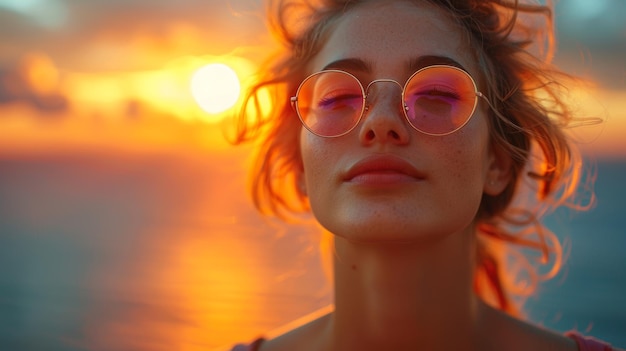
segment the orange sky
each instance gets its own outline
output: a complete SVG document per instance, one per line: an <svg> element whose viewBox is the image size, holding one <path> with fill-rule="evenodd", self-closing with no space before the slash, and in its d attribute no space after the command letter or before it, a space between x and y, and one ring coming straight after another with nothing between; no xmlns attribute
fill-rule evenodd
<svg viewBox="0 0 626 351"><path fill-rule="evenodd" d="M120 150L221 149L228 146L221 136L221 124L214 122L233 110L217 116L202 111L192 97L189 86L193 72L209 62L220 62L230 65L243 81L243 87L261 59L270 52L271 45L262 25L260 5L254 0L230 2L228 6L212 1L202 2L189 0L176 6L169 3L148 6L142 1L132 1L122 6L103 1L81 2L64 9L64 21L55 27L50 24L36 26L35 19L0 10L5 25L0 25L0 88L0 131L0 151L5 152L29 152L46 150L103 148ZM587 114L601 117L606 121L601 125L573 130L584 151L602 157L626 157L626 91L624 61L601 50L596 52L594 48L571 50L565 39L565 51L561 60L567 68L598 82L598 88L583 94L576 88L573 100ZM8 34L7 26L12 26L13 35Z"/></svg>
<svg viewBox="0 0 626 351"><path fill-rule="evenodd" d="M15 85L22 84L26 94L20 99L0 105L0 149L4 152L25 152L99 148L123 150L178 150L182 149L213 150L228 147L222 135L224 123L216 122L235 109L219 114L210 114L201 110L191 95L190 80L197 69L210 62L219 62L231 65L245 84L255 67L252 61L236 53L218 56L181 56L156 69L104 72L79 72L60 69L45 53L31 53L23 57ZM605 120L599 125L574 128L572 131L584 151L600 157L626 157L626 143L623 137L626 133L626 90L599 88L573 89L572 104L581 110L581 115L599 116Z"/></svg>

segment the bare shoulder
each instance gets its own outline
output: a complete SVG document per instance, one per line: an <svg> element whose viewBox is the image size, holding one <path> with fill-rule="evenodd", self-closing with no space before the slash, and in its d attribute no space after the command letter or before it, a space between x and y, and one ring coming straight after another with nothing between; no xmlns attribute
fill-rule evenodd
<svg viewBox="0 0 626 351"><path fill-rule="evenodd" d="M572 339L563 335L526 322L513 317L490 307L486 307L484 323L490 339L489 345L494 349L518 351L536 350L539 351L543 350L562 351L578 351L577 343Z"/></svg>
<svg viewBox="0 0 626 351"><path fill-rule="evenodd" d="M274 338L271 334L269 339L261 344L259 351L290 351L297 350L301 351L316 350L320 350L319 345L324 342L323 336L329 324L330 314L325 311L319 311L311 315L305 317L281 329Z"/></svg>
<svg viewBox="0 0 626 351"><path fill-rule="evenodd" d="M568 337L512 317L502 312L485 305L483 324L483 339L486 340L483 349L488 350L499 350L522 351L534 350L539 351L578 351L576 341ZM275 336L271 335L269 339L261 344L259 351L289 351L296 350L305 351L319 350L326 340L327 333L331 317L330 313L318 313L308 316L288 326Z"/></svg>

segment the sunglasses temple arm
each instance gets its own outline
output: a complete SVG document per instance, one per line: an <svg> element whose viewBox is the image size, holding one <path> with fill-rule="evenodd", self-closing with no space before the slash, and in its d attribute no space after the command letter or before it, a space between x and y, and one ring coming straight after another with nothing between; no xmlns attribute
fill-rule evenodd
<svg viewBox="0 0 626 351"><path fill-rule="evenodd" d="M483 99L488 105L493 112L497 114L499 114L499 113L494 106L484 94L480 92L476 92L477 97L479 97Z"/></svg>
<svg viewBox="0 0 626 351"><path fill-rule="evenodd" d="M485 95L480 92L476 92L477 96L482 98L488 105L493 112L499 120L512 127L513 129L525 132L519 125L517 125L507 118L499 111L495 108L495 107Z"/></svg>

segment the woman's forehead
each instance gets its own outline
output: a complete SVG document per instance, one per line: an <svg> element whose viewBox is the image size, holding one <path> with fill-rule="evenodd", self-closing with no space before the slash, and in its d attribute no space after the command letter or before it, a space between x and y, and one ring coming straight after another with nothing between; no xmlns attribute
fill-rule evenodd
<svg viewBox="0 0 626 351"><path fill-rule="evenodd" d="M337 20L326 37L327 41L321 45L321 50L313 59L310 66L312 72L320 70L331 62L344 59L359 59L371 65L374 70L386 70L391 68L409 70L409 64L423 56L433 56L448 57L471 70L473 66L472 57L462 29L441 9L424 2L392 1L394 2L367 2L350 9Z"/></svg>

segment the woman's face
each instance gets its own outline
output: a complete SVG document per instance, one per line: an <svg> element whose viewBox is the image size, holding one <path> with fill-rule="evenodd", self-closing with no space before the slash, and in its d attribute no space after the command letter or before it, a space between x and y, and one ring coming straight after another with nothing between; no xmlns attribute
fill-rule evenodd
<svg viewBox="0 0 626 351"><path fill-rule="evenodd" d="M484 191L493 195L503 189L501 163L489 148L489 134L484 105L480 103L469 122L457 132L444 136L431 136L418 132L408 124L401 109L401 88L392 82L378 82L370 88L368 99L369 108L356 127L349 134L335 138L323 138L312 134L303 128L301 134L301 145L303 164L303 188L309 198L313 212L319 222L331 232L354 242L409 242L463 231L471 228ZM342 69L356 75L365 87L372 80L384 78L396 80L402 85L417 68L424 65L458 63L476 79L478 72L466 40L460 29L439 9L426 4L418 5L401 1L363 4L346 13L335 25L320 52L311 62L311 73L330 67Z"/></svg>

